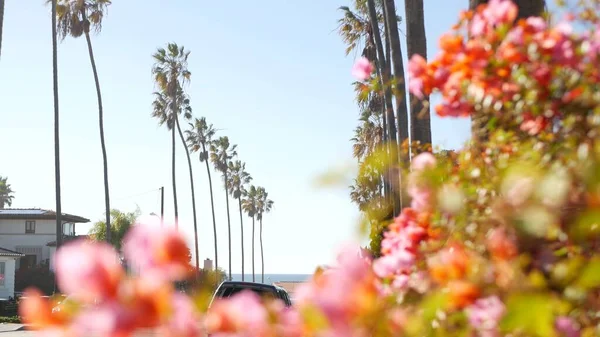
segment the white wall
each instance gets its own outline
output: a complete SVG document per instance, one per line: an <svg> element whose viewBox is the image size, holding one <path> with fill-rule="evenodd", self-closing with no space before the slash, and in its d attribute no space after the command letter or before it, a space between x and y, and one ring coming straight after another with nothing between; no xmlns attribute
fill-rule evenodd
<svg viewBox="0 0 600 337"><path fill-rule="evenodd" d="M35 233L25 234L25 226L26 220L21 220L5 219L0 221L0 247L7 249L37 256L37 262L38 264L45 260L50 260L50 268L53 269L53 254L55 249L46 245L56 240L56 220L35 220ZM72 224L65 224L64 226L68 231ZM19 261L15 264L19 266Z"/></svg>
<svg viewBox="0 0 600 337"><path fill-rule="evenodd" d="M4 299L8 299L8 297L14 297L15 268L15 259L8 257L0 257L0 262L5 262L5 274L4 285L0 285L0 298Z"/></svg>

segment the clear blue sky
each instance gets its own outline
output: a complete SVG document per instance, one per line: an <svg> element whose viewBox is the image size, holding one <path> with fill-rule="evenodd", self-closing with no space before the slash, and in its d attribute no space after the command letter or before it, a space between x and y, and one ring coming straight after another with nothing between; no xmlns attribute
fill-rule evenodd
<svg viewBox="0 0 600 337"><path fill-rule="evenodd" d="M153 62L151 56L158 46L173 41L192 51L189 61L192 79L189 89L195 116L204 116L235 144L255 183L265 187L275 202L272 214L267 215L264 223L265 273L309 273L318 265L331 262L336 249L342 242L356 238L358 213L345 188L325 189L315 187L313 179L328 169L353 163L350 139L358 117L350 72L354 56L344 57L344 47L336 31L339 6L350 5L350 0L260 1L203 1L115 0L105 19L102 33L93 39L103 95L112 207L131 212L138 204L144 214L160 211L158 187L165 186L166 218L172 218L172 198L170 172L170 135L150 117L153 86L150 70ZM0 75L0 143L2 154L0 175L7 176L16 193L13 207L37 207L54 209L53 123L50 13L43 0L8 0L6 4ZM98 131L95 89L84 39L67 38L59 47L59 73L61 125L62 203L64 211L98 220L104 212L101 152ZM467 6L467 1L427 0L425 11L429 55L436 53L437 38L455 22L459 10ZM212 226L205 168L194 158L201 258L213 257ZM434 144L447 148L458 148L469 135L468 120L441 120L434 117L432 123ZM179 206L182 228L192 234L190 188L185 153L178 142L177 166ZM217 176L215 190L221 266L226 266L228 250L224 193ZM234 274L241 270L238 204L231 202ZM250 270L250 220L245 218L246 271ZM403 16L403 2L398 0L399 13ZM257 249L257 269L261 263Z"/></svg>

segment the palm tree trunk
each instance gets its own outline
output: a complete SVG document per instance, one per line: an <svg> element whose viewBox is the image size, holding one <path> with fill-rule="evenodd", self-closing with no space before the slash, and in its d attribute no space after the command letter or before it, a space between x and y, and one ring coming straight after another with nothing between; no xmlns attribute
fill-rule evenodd
<svg viewBox="0 0 600 337"><path fill-rule="evenodd" d="M255 259L254 255L255 249L255 218L253 214L252 219L252 263L252 282L255 282Z"/></svg>
<svg viewBox="0 0 600 337"><path fill-rule="evenodd" d="M56 2L58 0L52 0L52 28L53 70L53 87L54 109L54 140L55 162L55 179L56 225L56 250L62 245L62 224L61 193L60 157L60 140L59 117L59 102L58 79L58 66L57 43Z"/></svg>
<svg viewBox="0 0 600 337"><path fill-rule="evenodd" d="M263 229L262 222L262 216L260 220L259 236L261 253L261 282L264 283L264 252L263 248L262 229Z"/></svg>
<svg viewBox="0 0 600 337"><path fill-rule="evenodd" d="M215 215L214 200L213 192L211 175L208 161L206 158L205 161L208 177L210 194L213 225L214 243L215 266L215 271L218 271L218 254L217 235L217 231ZM204 144L202 144L203 152L207 154L206 149Z"/></svg>
<svg viewBox="0 0 600 337"><path fill-rule="evenodd" d="M180 124L176 115L175 120L177 129L185 150L187 158L189 171L191 188L192 200L193 217L194 229L194 233L195 253L196 271L198 271L200 267L199 262L199 244L198 240L197 219L195 198L195 194L194 185L192 165L189 150L186 144L184 136L180 127Z"/></svg>
<svg viewBox="0 0 600 337"><path fill-rule="evenodd" d="M423 0L405 0L405 14L407 30L407 47L409 60L415 53L427 59L427 54L426 33L425 33ZM424 106L423 101L411 94L410 99L411 123L411 130L412 140L418 141L422 144L432 144L429 106ZM428 102L428 96L423 99Z"/></svg>
<svg viewBox="0 0 600 337"><path fill-rule="evenodd" d="M242 280L243 282L245 278L244 263L244 236L243 221L243 217L241 199L241 195L239 199L238 197L239 212L240 216L241 244L241 253L242 263L241 267L242 273Z"/></svg>
<svg viewBox="0 0 600 337"><path fill-rule="evenodd" d="M107 156L104 132L104 127L102 98L101 93L97 69L90 36L88 31L86 31L85 35L87 43L89 55L94 77L98 103L98 112L101 147L103 159L103 174L104 182L105 204L105 210L106 216L105 220L106 228L106 241L110 244L112 234L110 222L110 200L109 193L108 170Z"/></svg>
<svg viewBox="0 0 600 337"><path fill-rule="evenodd" d="M175 151L175 125L172 125L172 180L173 194L174 206L175 226L178 230L178 205L177 200L176 179L176 175L175 168L176 170Z"/></svg>
<svg viewBox="0 0 600 337"><path fill-rule="evenodd" d="M228 192L227 183L227 172L225 172L224 177L225 184L226 204L227 217L228 227L228 236L229 258L229 269L228 273L230 282L232 279L232 254L231 233L230 216Z"/></svg>
<svg viewBox="0 0 600 337"><path fill-rule="evenodd" d="M379 27L377 13L374 0L367 0L370 22L377 51L379 64L378 65L378 74L382 81L382 87L385 86L384 96L386 109L385 119L387 119L388 137L388 144L392 144L391 148L395 148L398 146L396 131L396 125L392 100L392 92L389 85L390 81L390 64L386 59L386 57ZM400 201L397 194L389 193L392 194L390 200L395 210L399 208ZM390 151L390 159L391 163L398 163L398 150L395 151ZM391 178L393 175L386 171L387 178ZM393 187L393 181L391 181L392 185Z"/></svg>
<svg viewBox="0 0 600 337"><path fill-rule="evenodd" d="M3 28L4 14L5 4L5 0L0 0L0 55L1 57L2 44Z"/></svg>

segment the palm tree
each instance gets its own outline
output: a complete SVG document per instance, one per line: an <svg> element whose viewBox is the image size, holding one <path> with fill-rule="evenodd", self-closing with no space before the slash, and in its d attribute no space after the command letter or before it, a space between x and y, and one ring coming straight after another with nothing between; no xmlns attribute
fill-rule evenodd
<svg viewBox="0 0 600 337"><path fill-rule="evenodd" d="M264 187L259 187L257 193L258 193L257 210L257 219L259 222L259 238L261 253L261 282L264 283L264 254L262 234L263 232L263 224L262 226L263 215L270 212L272 208L274 202L268 198L268 194Z"/></svg>
<svg viewBox="0 0 600 337"><path fill-rule="evenodd" d="M200 266L199 261L199 248L197 222L197 218L195 197L195 193L192 164L191 161L190 152L188 148L182 131L180 125L178 115L175 115L175 122L178 132L181 141L185 150L187 159L190 181L192 201L193 216L194 232L195 254L196 269L199 270ZM185 98L183 106L180 107L184 110L183 114L185 119L190 120L192 116L191 107L189 104L189 99Z"/></svg>
<svg viewBox="0 0 600 337"><path fill-rule="evenodd" d="M216 170L222 173L226 199L226 205L228 229L229 255L229 280L232 280L232 269L231 232L229 204L228 176L229 164L233 158L237 155L236 149L237 145L230 145L228 137L224 136L216 140L210 147L210 159Z"/></svg>
<svg viewBox="0 0 600 337"><path fill-rule="evenodd" d="M0 0L0 57L1 55L2 40L3 32L3 28L4 14L5 4L5 0Z"/></svg>
<svg viewBox="0 0 600 337"><path fill-rule="evenodd" d="M56 214L56 248L58 249L62 244L62 224L61 191L60 168L60 146L59 142L60 138L59 125L59 102L58 79L58 66L57 43L57 0L51 0L52 41L53 55L53 97L54 119L54 139L55 161L55 192Z"/></svg>
<svg viewBox="0 0 600 337"><path fill-rule="evenodd" d="M398 17L396 13L395 4L394 0L383 0L383 9L386 32L386 39L389 43L391 53L387 60L387 67L391 67L393 63L393 71L396 84L394 93L396 105L396 115L398 126L398 143L401 144L409 138L408 129L408 112L405 100L405 78L399 34L398 25ZM368 0L371 2L375 0Z"/></svg>
<svg viewBox="0 0 600 337"><path fill-rule="evenodd" d="M405 0L405 10L407 33L407 45L408 59L417 54L427 59L427 49L424 16L423 0ZM411 137L413 141L418 141L422 144L432 144L431 134L430 113L428 105L424 105L422 100L413 95L410 95ZM428 101L428 97L424 97L424 101Z"/></svg>
<svg viewBox="0 0 600 337"><path fill-rule="evenodd" d="M244 264L244 235L242 205L242 198L247 192L245 186L251 182L252 178L245 170L245 163L242 163L239 159L234 162L229 162L229 170L230 174L227 182L229 190L233 198L238 200L239 212L240 217L241 243L242 272L242 280L243 282L245 277Z"/></svg>
<svg viewBox="0 0 600 337"><path fill-rule="evenodd" d="M242 201L242 206L244 210L252 220L252 250L251 254L252 260L252 282L255 282L255 260L254 256L255 248L255 219L257 212L258 192L257 188L252 184L249 188Z"/></svg>
<svg viewBox="0 0 600 337"><path fill-rule="evenodd" d="M133 212L123 212L114 208L110 213L112 226L111 230L113 231L110 244L117 250L120 251L122 247L122 241L129 229L135 224L136 220L140 215L141 213L139 209L137 209ZM104 221L100 220L93 225L88 234L94 241L106 241L106 227Z"/></svg>
<svg viewBox="0 0 600 337"><path fill-rule="evenodd" d="M192 152L199 152L199 161L205 163L208 177L211 203L213 225L214 243L215 265L215 270L218 270L218 254L217 235L217 231L215 215L214 200L211 175L208 160L208 153L207 148L210 148L213 142L213 138L216 132L211 124L207 123L205 118L203 117L199 119L196 118L194 124L190 123L191 130L186 130L188 146Z"/></svg>
<svg viewBox="0 0 600 337"><path fill-rule="evenodd" d="M92 45L90 34L92 27L96 33L100 32L103 18L111 2L110 0L48 0L49 2L56 3L56 13L58 28L58 35L63 39L69 35L75 38L85 36L95 83L98 105L98 117L102 156L103 158L103 170L107 234L107 242L110 242L110 205L107 156L104 132L104 118L101 91Z"/></svg>
<svg viewBox="0 0 600 337"><path fill-rule="evenodd" d="M153 117L159 118L161 126L166 120L168 129L172 132L172 179L174 206L175 224L178 229L178 209L176 183L175 160L175 131L178 120L178 114L182 112L178 104L184 102L183 86L190 80L191 73L187 68L187 61L190 52L174 43L168 43L166 49L160 47L153 55L155 62L152 71L156 84L160 92L158 93L163 99L155 101Z"/></svg>
<svg viewBox="0 0 600 337"><path fill-rule="evenodd" d="M4 209L6 205L7 206L12 206L12 202L14 198L14 192L11 187L11 186L7 181L7 177L4 177L0 176L0 209Z"/></svg>

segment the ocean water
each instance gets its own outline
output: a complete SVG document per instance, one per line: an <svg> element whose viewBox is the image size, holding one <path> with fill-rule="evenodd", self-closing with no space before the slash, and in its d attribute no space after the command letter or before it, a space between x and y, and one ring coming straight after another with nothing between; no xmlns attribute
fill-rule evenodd
<svg viewBox="0 0 600 337"><path fill-rule="evenodd" d="M276 282L286 281L291 282L289 281L296 282L303 282L308 280L312 275L310 274L264 274L264 283L269 284ZM242 274L232 274L233 281L242 281ZM244 277L244 281L252 282L252 274L246 274ZM261 274L255 274L255 282L261 282Z"/></svg>

